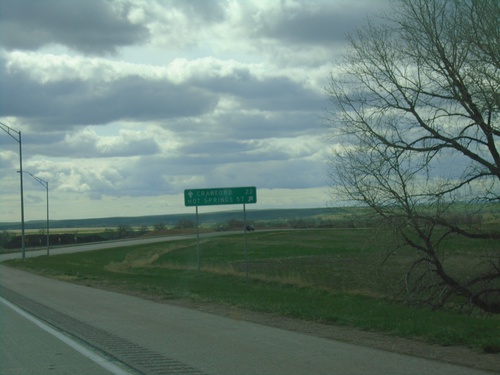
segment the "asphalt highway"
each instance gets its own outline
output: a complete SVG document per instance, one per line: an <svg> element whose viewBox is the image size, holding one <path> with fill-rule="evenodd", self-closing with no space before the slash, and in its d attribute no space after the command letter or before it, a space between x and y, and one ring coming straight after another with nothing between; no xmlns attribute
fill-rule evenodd
<svg viewBox="0 0 500 375"><path fill-rule="evenodd" d="M0 374L19 375L72 374L87 375L126 375L130 374L127 368L122 366L119 362L95 352L92 348L75 340L61 331L45 323L0 296Z"/></svg>
<svg viewBox="0 0 500 375"><path fill-rule="evenodd" d="M250 375L254 374L293 375L319 374L366 375L485 375L491 373L458 366L315 337L298 333L139 298L50 279L0 265L0 313L2 374L121 374L147 374ZM32 319L41 322L69 339L69 343L37 325ZM71 340L81 346L71 346ZM83 250L78 250L67 248L66 252Z"/></svg>
<svg viewBox="0 0 500 375"><path fill-rule="evenodd" d="M178 236L158 237L142 238L113 241L100 242L83 244L79 244L72 246L58 246L49 248L49 255L54 255L99 250L125 246L130 246L161 242L164 241L170 241L188 239L197 237L194 235L176 235ZM28 249L25 252L25 257L28 258L46 255L48 250L45 248L35 250ZM22 254L20 250L15 252L0 255L0 261L11 259L22 259ZM205 237L209 237L217 235L221 235L221 233L208 233L200 235L200 238ZM230 234L239 233L241 232L226 232L223 234Z"/></svg>

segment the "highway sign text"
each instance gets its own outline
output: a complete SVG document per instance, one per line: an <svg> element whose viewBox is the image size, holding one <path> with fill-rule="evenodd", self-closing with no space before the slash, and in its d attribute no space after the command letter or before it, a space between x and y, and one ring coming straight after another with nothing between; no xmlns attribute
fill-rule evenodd
<svg viewBox="0 0 500 375"><path fill-rule="evenodd" d="M200 206L219 205L242 204L253 204L257 202L256 187L227 187L223 188L193 189L184 190L185 206Z"/></svg>

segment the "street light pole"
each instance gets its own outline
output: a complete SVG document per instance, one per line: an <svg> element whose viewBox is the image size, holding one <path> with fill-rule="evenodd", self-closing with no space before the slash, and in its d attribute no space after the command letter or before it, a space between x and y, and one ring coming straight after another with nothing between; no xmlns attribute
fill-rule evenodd
<svg viewBox="0 0 500 375"><path fill-rule="evenodd" d="M0 128L6 132L11 137L18 142L19 146L20 173L20 184L21 206L21 221L22 233L21 237L22 255L22 259L25 260L25 233L24 210L23 186L22 160L22 146L21 131L17 131L4 124L0 122ZM17 137L13 134L13 133L17 133Z"/></svg>
<svg viewBox="0 0 500 375"><path fill-rule="evenodd" d="M47 203L46 212L46 226L47 242L46 240L47 248L47 257L49 254L49 246L50 242L49 231L49 194L48 181L46 181L36 176L29 172L23 172L28 174L36 180L43 186L45 187L46 191L46 205Z"/></svg>
<svg viewBox="0 0 500 375"><path fill-rule="evenodd" d="M47 222L47 229L46 227L47 235L47 256L49 256L50 243L49 226L49 194L48 181L46 181L46 200L47 206L46 210Z"/></svg>

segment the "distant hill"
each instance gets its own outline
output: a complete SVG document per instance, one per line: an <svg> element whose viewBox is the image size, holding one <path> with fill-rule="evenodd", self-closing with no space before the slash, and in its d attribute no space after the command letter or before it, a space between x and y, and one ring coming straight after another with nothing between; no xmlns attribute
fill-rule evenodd
<svg viewBox="0 0 500 375"><path fill-rule="evenodd" d="M186 220L195 220L194 212L191 214L178 214L149 216L127 217L117 217L86 219L66 220L50 220L50 227L55 228L112 228L124 225L128 225L134 227L146 226L150 227L161 223L167 226L175 226L179 221ZM347 208L307 208L305 209L283 209L251 210L247 209L247 220L255 222L258 221L272 221L302 219L302 220L333 217L349 212ZM233 210L227 211L208 213L200 213L199 216L200 223L222 223L232 220L243 220L243 210ZM25 229L44 229L47 221L25 221ZM20 227L20 223L14 223L0 223L0 231L9 230L18 230Z"/></svg>

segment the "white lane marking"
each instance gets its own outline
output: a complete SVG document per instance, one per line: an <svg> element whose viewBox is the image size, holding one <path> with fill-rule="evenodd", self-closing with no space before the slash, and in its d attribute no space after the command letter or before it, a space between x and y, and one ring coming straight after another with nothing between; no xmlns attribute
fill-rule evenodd
<svg viewBox="0 0 500 375"><path fill-rule="evenodd" d="M7 306L42 329L55 337L77 351L78 352L115 375L131 375L130 373L112 363L107 359L89 350L74 340L53 328L15 305L9 301L0 296L0 301Z"/></svg>

